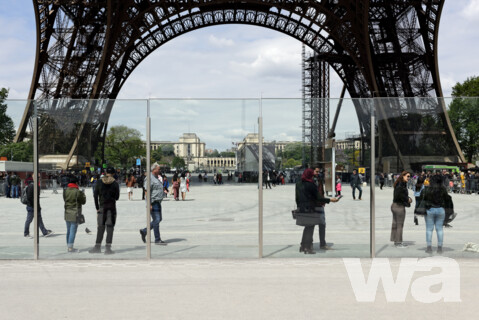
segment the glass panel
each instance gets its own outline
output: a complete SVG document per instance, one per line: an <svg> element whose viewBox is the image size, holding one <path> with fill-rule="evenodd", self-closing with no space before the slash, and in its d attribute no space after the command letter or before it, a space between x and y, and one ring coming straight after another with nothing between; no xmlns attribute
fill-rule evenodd
<svg viewBox="0 0 479 320"><path fill-rule="evenodd" d="M2 222L0 225L0 259L33 259L33 224L25 231L25 224L27 215L26 206L20 202L21 195L27 174L33 172L33 145L31 139L27 139L23 142L14 143L10 139L12 134L15 135L21 121L27 102L18 100L8 100L4 101L0 101L1 106L6 108L6 115L12 119L13 123L13 127L7 135L9 138L0 142L0 196L1 218ZM9 126L8 122L2 122L2 140Z"/></svg>
<svg viewBox="0 0 479 320"><path fill-rule="evenodd" d="M40 204L44 227L40 226L40 244L39 255L40 259L103 259L107 257L118 259L132 259L145 258L146 254L145 247L138 243L138 227L145 219L145 203L141 199L142 189L133 188L133 194L129 201L125 181L128 174L133 173L136 177L140 177L140 167L135 164L138 158L145 167L145 148L147 104L146 100L65 100L48 100L36 102L39 126L38 135L38 143L40 182L41 189ZM115 183L119 183L119 199L116 203L116 222L113 210L107 214L98 215L94 199L94 186L99 185L103 175L104 188L99 191L99 207L107 208L107 204L102 203L101 198L114 197L114 192L107 192ZM84 194L86 201L81 210L87 221L83 224L75 225L76 208L74 204L80 202ZM111 248L115 255L92 254L88 251L93 249L97 241L102 244L100 252L105 253ZM106 171L107 166L113 168L112 178L108 178ZM97 219L107 226L98 228ZM102 242L97 236L98 232L103 233ZM67 236L75 232L77 227L75 239ZM114 234L111 241L109 234ZM105 246L107 241L112 246ZM49 229L53 232L50 236Z"/></svg>
<svg viewBox="0 0 479 320"><path fill-rule="evenodd" d="M313 168L318 163L325 181L323 185L327 197L336 196L336 180L332 174L332 150L321 137L327 137L339 104L339 100L308 100L294 99L263 99L264 134L265 148L271 148L271 159L265 157L264 168L268 168L271 187L265 182L264 199L264 257L313 257L299 252L304 227L296 225L296 221L292 219L292 210L296 208L295 197L295 183L300 180L303 172L303 164ZM352 199L350 181L352 170L359 167L366 168L363 178L364 184L368 183L368 155L369 145L364 130L368 128L364 124L360 127L357 116L368 117L363 111L361 101L344 100L342 104L335 132L335 142L336 174L341 182L341 200L337 203L326 204L324 208L327 225L325 241L328 250L320 249L319 227L315 227L313 238L313 249L317 252L316 257L369 257L369 219L370 205L369 189L367 185L361 185L361 201ZM360 197L359 191L356 191L356 199ZM263 176L268 180L268 173ZM303 133L303 117L305 121Z"/></svg>
<svg viewBox="0 0 479 320"><path fill-rule="evenodd" d="M477 207L474 195L477 191L476 176L476 168L467 168L467 166L460 157L446 114L452 108L463 113L473 111L465 118L477 116L479 105L477 99L456 99L418 98L398 99L382 99L376 101L376 161L378 174L383 173L385 177L383 191L380 187L382 179L378 178L378 186L376 194L376 252L379 257L425 257L431 254L426 251L428 243L426 228L436 226L443 235L442 255L453 258L472 257L477 256L463 250L466 243L473 241L471 237L478 229L479 222L476 218ZM438 179L438 185L442 185L452 198L457 218L443 228L443 210L433 208L426 217L414 215L414 210L420 199L415 192L425 187L421 193L427 190L433 191L434 179ZM411 177L405 184L408 195L412 200L411 207L401 205L398 196L392 208L393 192L393 184L404 169ZM466 153L464 134L468 130L465 125L460 126L454 114L450 119L455 126L458 139ZM436 255L440 240L435 229L431 234L430 242L432 254ZM394 216L400 224L406 211L401 240L401 231L394 227ZM445 198L438 196L436 206L445 206L440 199ZM401 242L408 247L400 245L395 246L394 242ZM393 234L398 236L393 239Z"/></svg>
<svg viewBox="0 0 479 320"><path fill-rule="evenodd" d="M161 203L163 220L160 224L160 237L167 245L152 245L152 258L254 258L258 256L258 200L257 177L258 164L257 155L257 127L259 100L151 100L150 105L152 128L151 135L152 161L158 161L167 180L169 193ZM180 183L176 200L173 183L179 179ZM182 171L190 182L183 188ZM158 241L152 231L152 242Z"/></svg>

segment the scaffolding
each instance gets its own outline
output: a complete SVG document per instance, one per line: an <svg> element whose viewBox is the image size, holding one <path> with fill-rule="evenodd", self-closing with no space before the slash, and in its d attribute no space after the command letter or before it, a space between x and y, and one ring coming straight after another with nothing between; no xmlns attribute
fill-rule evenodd
<svg viewBox="0 0 479 320"><path fill-rule="evenodd" d="M302 53L302 91L303 99L302 132L303 154L303 167L306 163L306 149L309 148L309 160L311 164L321 163L325 161L325 148L329 133L330 93L330 77L329 64L325 61L319 58L317 54L309 52L307 53L303 44Z"/></svg>

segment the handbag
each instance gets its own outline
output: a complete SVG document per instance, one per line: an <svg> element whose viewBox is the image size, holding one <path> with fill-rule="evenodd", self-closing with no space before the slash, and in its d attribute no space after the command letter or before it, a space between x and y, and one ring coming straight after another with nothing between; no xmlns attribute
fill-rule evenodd
<svg viewBox="0 0 479 320"><path fill-rule="evenodd" d="M83 214L81 213L77 213L76 219L76 223L80 225L81 224L85 223L85 218Z"/></svg>
<svg viewBox="0 0 479 320"><path fill-rule="evenodd" d="M321 224L321 216L319 213L315 212L309 212L307 213L299 212L297 213L296 214L296 225L303 226L313 226Z"/></svg>
<svg viewBox="0 0 479 320"><path fill-rule="evenodd" d="M421 216L427 215L426 200L422 199L417 207L415 208L414 213L414 214L419 215L423 215Z"/></svg>
<svg viewBox="0 0 479 320"><path fill-rule="evenodd" d="M78 192L76 195L77 214L76 217L76 223L80 225L81 224L85 223L85 218L83 214L81 213L81 209L78 209Z"/></svg>

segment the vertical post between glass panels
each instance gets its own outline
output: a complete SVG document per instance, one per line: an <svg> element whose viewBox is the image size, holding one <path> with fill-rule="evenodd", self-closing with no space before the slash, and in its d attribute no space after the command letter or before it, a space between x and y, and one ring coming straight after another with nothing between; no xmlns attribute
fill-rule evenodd
<svg viewBox="0 0 479 320"><path fill-rule="evenodd" d="M259 222L258 224L259 228L258 232L259 246L259 258L263 258L263 187L262 189L263 181L263 139L262 116L262 98L261 96L259 103L258 131L258 141L259 145L258 160L258 193L259 201L258 205L259 209Z"/></svg>
<svg viewBox="0 0 479 320"><path fill-rule="evenodd" d="M39 260L39 247L38 212L39 201L38 186L38 174L39 176L38 167L38 122L36 104L34 104L33 129L33 170L34 178L33 176L34 198L34 207L33 205L34 213L34 260Z"/></svg>
<svg viewBox="0 0 479 320"><path fill-rule="evenodd" d="M146 212L147 240L148 238L147 245L147 259L150 260L151 258L151 239L150 241L151 233L150 225L151 215L150 211L151 201L150 193L151 183L151 176L150 172L151 164L150 156L151 150L151 129L150 106L150 101L148 98L147 103L147 108L146 131L146 143L147 141L146 150L146 158L147 156L146 163L147 181Z"/></svg>
<svg viewBox="0 0 479 320"><path fill-rule="evenodd" d="M375 106L375 100L372 101L370 114L371 114L370 126L371 130L370 136L371 142L370 140L371 145L370 149L370 165L371 169L370 180L371 178L370 187L370 257L373 258L375 257L375 174L376 170L375 169Z"/></svg>

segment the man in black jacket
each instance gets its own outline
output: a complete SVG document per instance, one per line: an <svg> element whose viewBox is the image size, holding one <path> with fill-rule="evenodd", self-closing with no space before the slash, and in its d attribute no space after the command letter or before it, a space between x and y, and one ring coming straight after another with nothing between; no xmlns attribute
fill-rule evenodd
<svg viewBox="0 0 479 320"><path fill-rule="evenodd" d="M358 189L359 191L359 200L363 200L361 199L362 195L362 191L361 184L362 184L361 177L357 172L357 170L353 170L353 174L351 177L351 183L353 199L354 200L356 199L355 194L355 190Z"/></svg>
<svg viewBox="0 0 479 320"><path fill-rule="evenodd" d="M116 211L116 202L119 198L119 185L116 181L113 176L115 173L115 168L109 167L106 172L106 175L97 182L94 192L94 200L97 213L97 221L98 225L97 230L97 236L95 246L89 250L89 253L101 253L101 245L105 229L107 233L106 242L105 254L114 254L114 251L111 250L114 228L116 221L117 212Z"/></svg>
<svg viewBox="0 0 479 320"><path fill-rule="evenodd" d="M34 190L33 179L30 173L26 181L28 185L26 186L27 200L26 208L27 210L27 216L24 229L24 237L31 237L29 231L30 225L34 218ZM38 187L38 199L37 203L38 209L38 224L39 228L44 236L47 237L54 233L50 230L46 229L43 222L41 214L41 208L39 203L40 195L40 187Z"/></svg>

